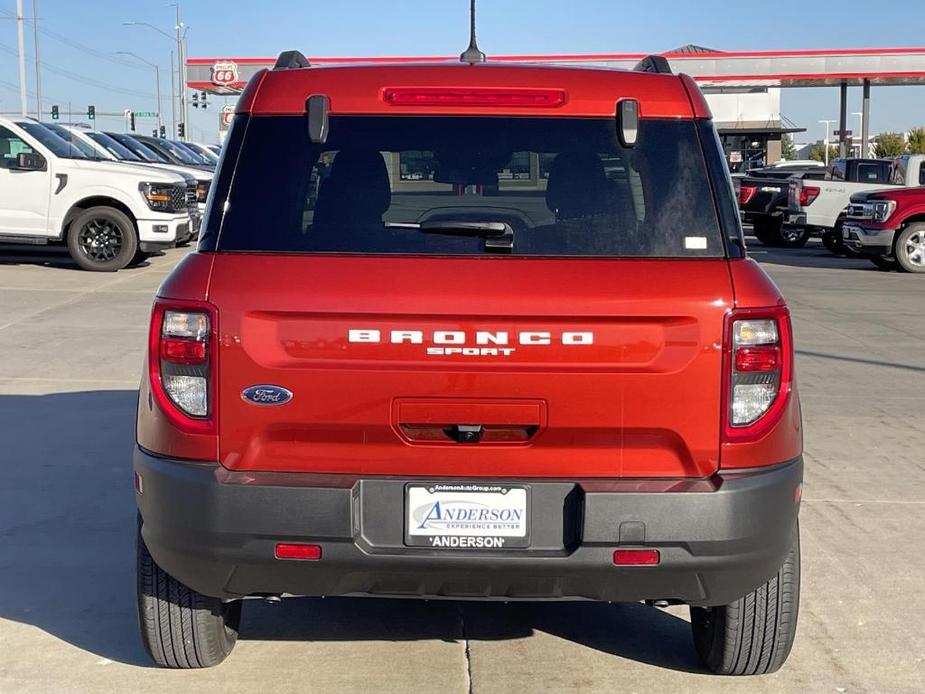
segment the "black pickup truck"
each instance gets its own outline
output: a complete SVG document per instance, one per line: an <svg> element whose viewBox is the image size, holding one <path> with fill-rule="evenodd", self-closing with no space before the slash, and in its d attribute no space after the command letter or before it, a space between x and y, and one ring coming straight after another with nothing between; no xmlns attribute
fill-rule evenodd
<svg viewBox="0 0 925 694"><path fill-rule="evenodd" d="M740 214L744 222L752 224L755 237L764 244L774 246L797 247L804 245L808 237L802 230L790 228L783 229L783 214L787 208L789 183L791 179L810 180L821 180L826 177L827 169L822 166L792 165L780 165L755 170L738 182L738 195Z"/></svg>

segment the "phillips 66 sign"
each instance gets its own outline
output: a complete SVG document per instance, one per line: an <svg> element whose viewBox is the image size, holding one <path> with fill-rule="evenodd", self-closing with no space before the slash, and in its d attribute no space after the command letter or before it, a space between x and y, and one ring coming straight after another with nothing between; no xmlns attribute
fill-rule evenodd
<svg viewBox="0 0 925 694"><path fill-rule="evenodd" d="M221 85L226 86L231 85L239 81L239 76L238 67L236 63L232 61L218 61L213 64L212 69L212 82L217 85Z"/></svg>

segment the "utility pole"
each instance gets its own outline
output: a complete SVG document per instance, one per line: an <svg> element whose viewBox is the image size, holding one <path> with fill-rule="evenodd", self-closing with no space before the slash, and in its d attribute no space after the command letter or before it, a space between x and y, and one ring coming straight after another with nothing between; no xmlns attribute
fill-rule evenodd
<svg viewBox="0 0 925 694"><path fill-rule="evenodd" d="M176 126L177 122L176 117L176 98L175 77L176 77L174 69L174 53L171 49L170 56L171 93L171 133L176 134Z"/></svg>
<svg viewBox="0 0 925 694"><path fill-rule="evenodd" d="M39 47L39 20L37 10L37 0L32 0L33 27L34 33L35 80L36 100L36 119L42 120L42 105L41 82L40 66Z"/></svg>
<svg viewBox="0 0 925 694"><path fill-rule="evenodd" d="M176 21L175 27L178 61L178 93L180 108L180 121L185 124L185 128L189 127L187 120L187 109L185 101L185 95L184 72L183 66L184 60L183 41L181 35L181 30L182 26L180 16L180 7L179 3L175 3ZM177 136L176 132L173 136Z"/></svg>
<svg viewBox="0 0 925 694"><path fill-rule="evenodd" d="M26 84L25 57L23 18L23 4L22 0L17 0L16 11L17 30L18 40L18 58L19 70L20 92L20 109L22 117L27 117L28 111Z"/></svg>

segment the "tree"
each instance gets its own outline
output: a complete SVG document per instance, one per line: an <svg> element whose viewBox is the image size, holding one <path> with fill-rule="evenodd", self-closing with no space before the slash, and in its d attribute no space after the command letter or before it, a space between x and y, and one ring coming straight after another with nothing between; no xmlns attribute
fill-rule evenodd
<svg viewBox="0 0 925 694"><path fill-rule="evenodd" d="M825 148L823 143L817 143L812 146L809 154L809 158L816 161L825 161ZM838 157L838 148L831 145L829 147L829 155L828 157L829 161Z"/></svg>
<svg viewBox="0 0 925 694"><path fill-rule="evenodd" d="M781 155L783 160L793 160L797 158L796 149L794 145L792 136L789 132L782 135L781 148Z"/></svg>
<svg viewBox="0 0 925 694"><path fill-rule="evenodd" d="M908 152L912 154L925 154L925 126L914 128L908 133Z"/></svg>
<svg viewBox="0 0 925 694"><path fill-rule="evenodd" d="M903 133L888 132L890 133L881 133L878 137L874 149L874 153L877 158L889 158L898 156L904 153L906 148L905 139Z"/></svg>

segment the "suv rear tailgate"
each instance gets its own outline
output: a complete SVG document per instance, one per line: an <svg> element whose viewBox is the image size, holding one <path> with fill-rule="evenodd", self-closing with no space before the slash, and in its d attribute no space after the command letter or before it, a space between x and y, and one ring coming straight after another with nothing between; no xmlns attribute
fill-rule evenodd
<svg viewBox="0 0 925 694"><path fill-rule="evenodd" d="M236 470L416 476L581 477L705 476L716 470L719 455L723 317L731 305L732 291L725 259L631 260L353 256L217 253L210 285L210 301L218 307L220 463ZM242 398L243 390L264 383L291 390L292 400L276 406L257 405ZM457 424L485 428L479 443L460 443Z"/></svg>

